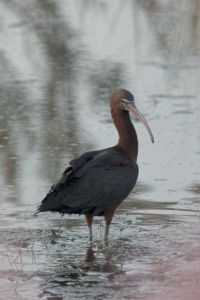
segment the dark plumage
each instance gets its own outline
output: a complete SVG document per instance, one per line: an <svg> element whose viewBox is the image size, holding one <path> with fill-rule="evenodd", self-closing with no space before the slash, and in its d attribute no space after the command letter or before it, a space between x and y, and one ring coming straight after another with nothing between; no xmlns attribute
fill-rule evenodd
<svg viewBox="0 0 200 300"><path fill-rule="evenodd" d="M37 212L50 211L73 214L85 214L90 231L90 239L92 239L92 226L93 216L104 216L106 223L105 239L107 240L109 228L114 212L117 207L128 195L132 190L137 180L138 174L138 167L136 162L138 150L138 144L136 132L131 122L129 115L129 111L134 112L141 120L145 125L151 136L153 143L153 137L149 128L146 122L135 106L133 96L127 90L119 90L112 95L111 102L111 113L116 127L119 133L119 140L116 146L96 151L86 152L76 159L72 160L62 175L61 179L51 188L49 192L43 200Z"/></svg>

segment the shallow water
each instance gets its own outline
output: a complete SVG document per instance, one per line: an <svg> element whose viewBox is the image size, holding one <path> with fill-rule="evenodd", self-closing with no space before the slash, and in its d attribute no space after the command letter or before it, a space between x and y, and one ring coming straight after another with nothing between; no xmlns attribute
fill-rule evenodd
<svg viewBox="0 0 200 300"><path fill-rule="evenodd" d="M173 299L195 300L200 298L200 182L200 98L200 1L115 1L74 1L70 0L50 1L6 1L0 0L0 183L0 283L0 299L140 299L148 300ZM137 131L140 145L138 162L140 170L138 182L132 194L122 204L115 215L111 229L109 246L105 247L102 241L104 226L102 219L97 217L94 224L95 240L92 247L88 244L88 232L83 217L71 216L62 217L57 214L44 213L34 217L35 210L53 182L58 178L70 159L85 151L106 147L115 144L117 135L110 118L109 107L109 98L112 91L122 87L133 92L137 106L147 119L154 134L156 144L152 144L142 124L133 120Z"/></svg>

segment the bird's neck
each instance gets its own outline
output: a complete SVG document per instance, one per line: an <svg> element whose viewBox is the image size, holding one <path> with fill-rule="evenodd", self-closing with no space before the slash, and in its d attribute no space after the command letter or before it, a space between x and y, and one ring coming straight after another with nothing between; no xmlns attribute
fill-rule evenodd
<svg viewBox="0 0 200 300"><path fill-rule="evenodd" d="M117 146L120 147L131 160L135 161L137 160L138 150L138 141L136 131L132 123L128 112L123 111L119 109L115 109L117 110L111 110L111 112L113 119L115 125L119 134L119 140Z"/></svg>

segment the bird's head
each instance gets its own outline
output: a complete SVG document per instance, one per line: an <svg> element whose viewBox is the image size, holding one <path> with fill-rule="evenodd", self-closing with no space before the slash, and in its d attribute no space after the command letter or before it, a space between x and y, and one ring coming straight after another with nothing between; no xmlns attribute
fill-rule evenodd
<svg viewBox="0 0 200 300"><path fill-rule="evenodd" d="M137 108L135 104L134 97L130 92L124 89L121 89L114 92L111 98L111 109L115 109L120 110L125 112L129 112L136 116L144 125L146 128L150 136L152 143L154 143L154 138L150 128L147 122L143 116Z"/></svg>

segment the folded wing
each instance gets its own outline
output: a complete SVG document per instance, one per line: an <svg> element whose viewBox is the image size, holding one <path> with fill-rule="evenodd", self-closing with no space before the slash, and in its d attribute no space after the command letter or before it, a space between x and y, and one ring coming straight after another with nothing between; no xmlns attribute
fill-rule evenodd
<svg viewBox="0 0 200 300"><path fill-rule="evenodd" d="M77 214L90 213L97 215L102 214L103 210L113 204L119 203L126 198L133 188L136 182L138 174L138 169L137 164L131 162L119 151L113 148L108 148L108 149L86 153L74 160L70 162L70 166L66 169L61 178L51 189L42 202L38 210L39 211L44 211L48 210L53 211L58 211L61 213L79 213Z"/></svg>

